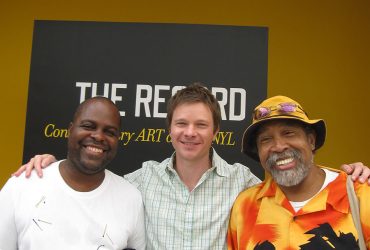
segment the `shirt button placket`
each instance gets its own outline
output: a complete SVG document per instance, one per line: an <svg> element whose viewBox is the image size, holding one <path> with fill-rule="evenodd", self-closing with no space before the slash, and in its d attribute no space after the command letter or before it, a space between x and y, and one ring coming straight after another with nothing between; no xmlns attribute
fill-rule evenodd
<svg viewBox="0 0 370 250"><path fill-rule="evenodd" d="M184 226L184 250L191 250L192 248L192 240L193 220L193 197L192 193L188 192L187 195L187 199L185 208L185 214L184 219L185 217Z"/></svg>

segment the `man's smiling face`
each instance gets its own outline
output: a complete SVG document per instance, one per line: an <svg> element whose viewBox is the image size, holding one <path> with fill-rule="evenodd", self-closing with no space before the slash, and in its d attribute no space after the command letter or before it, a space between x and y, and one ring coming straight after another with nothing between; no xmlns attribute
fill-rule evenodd
<svg viewBox="0 0 370 250"><path fill-rule="evenodd" d="M280 185L289 187L301 183L308 174L313 164L313 151L315 143L315 133L308 133L300 123L280 120L265 122L258 131L257 144L258 152L261 164L267 172L270 172L275 181Z"/></svg>
<svg viewBox="0 0 370 250"><path fill-rule="evenodd" d="M172 144L176 151L176 160L196 161L205 158L209 158L209 152L214 137L218 130L215 131L212 113L209 107L205 104L201 102L197 102L193 103L185 103L178 105L174 111L170 127L170 133L172 141Z"/></svg>
<svg viewBox="0 0 370 250"><path fill-rule="evenodd" d="M89 175L98 173L104 170L107 164L115 157L117 149L120 124L120 118L115 106L111 103L105 100L96 99L83 106L76 114L73 121L70 125L68 143L68 158L80 172Z"/></svg>

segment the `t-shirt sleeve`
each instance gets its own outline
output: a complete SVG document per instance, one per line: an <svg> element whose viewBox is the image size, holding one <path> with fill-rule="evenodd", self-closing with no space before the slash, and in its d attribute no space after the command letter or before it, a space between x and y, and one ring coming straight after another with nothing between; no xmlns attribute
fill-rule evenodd
<svg viewBox="0 0 370 250"><path fill-rule="evenodd" d="M17 250L17 232L15 222L15 207L13 193L16 193L16 181L15 177L11 177L7 182L1 190L0 193L0 250Z"/></svg>
<svg viewBox="0 0 370 250"><path fill-rule="evenodd" d="M135 211L138 211L138 217L137 215L136 225L130 238L128 244L129 247L134 249L137 250L145 250L146 244L145 226L144 217L144 212L143 203L141 202L139 208Z"/></svg>

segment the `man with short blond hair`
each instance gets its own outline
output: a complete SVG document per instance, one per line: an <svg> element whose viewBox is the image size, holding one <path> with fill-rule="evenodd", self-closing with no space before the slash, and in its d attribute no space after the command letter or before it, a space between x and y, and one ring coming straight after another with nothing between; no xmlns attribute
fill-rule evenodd
<svg viewBox="0 0 370 250"><path fill-rule="evenodd" d="M226 237L231 207L239 192L260 182L258 178L245 166L238 163L230 164L223 159L212 146L212 142L220 128L221 118L219 105L214 95L200 83L194 83L177 92L168 102L167 113L167 124L171 137L174 150L172 155L160 162L154 161L143 162L142 167L124 177L139 188L142 194L145 207L145 216L147 240L147 249L159 250L164 249L185 250L204 249L221 250L226 249ZM25 169L35 163L40 170L44 156L38 156L21 169ZM52 157L46 157L45 161L56 160ZM362 164L357 164L357 170L362 170ZM368 168L366 172L365 180L368 176Z"/></svg>

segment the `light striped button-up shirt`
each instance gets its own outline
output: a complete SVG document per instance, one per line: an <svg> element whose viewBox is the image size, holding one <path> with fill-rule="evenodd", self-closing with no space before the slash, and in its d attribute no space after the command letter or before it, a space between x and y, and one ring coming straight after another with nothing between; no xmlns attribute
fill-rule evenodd
<svg viewBox="0 0 370 250"><path fill-rule="evenodd" d="M212 163L212 168L205 172L194 189L190 191L180 179L173 166L174 155L161 162L151 161L144 162L141 169L125 176L125 178L138 187L142 194L145 208L145 216L147 240L147 249L153 249L157 250L166 249L187 250L226 249L226 237L231 207L238 194L243 190L261 182L258 178L251 173L250 169L238 163L231 165L226 162L213 150Z"/></svg>

